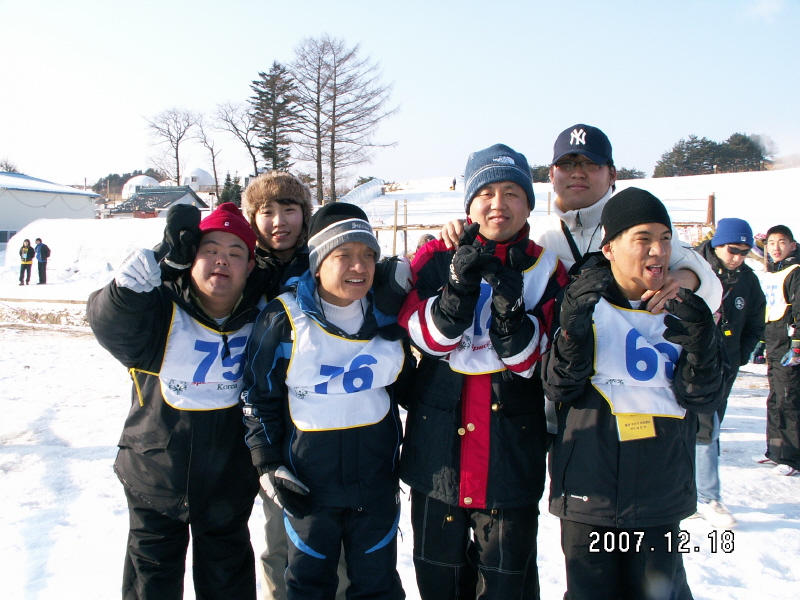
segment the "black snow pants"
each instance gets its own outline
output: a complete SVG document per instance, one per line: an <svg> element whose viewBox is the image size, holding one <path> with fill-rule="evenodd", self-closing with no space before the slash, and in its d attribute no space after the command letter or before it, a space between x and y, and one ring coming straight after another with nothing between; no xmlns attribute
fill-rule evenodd
<svg viewBox="0 0 800 600"><path fill-rule="evenodd" d="M309 515L299 519L286 515L284 521L288 540L288 563L285 578L289 600L304 600L335 599L337 592L338 579L337 572L341 550L344 549L349 585L345 593L348 600L376 599L387 600L403 600L405 595L397 569L397 531L400 513L399 494L391 493L371 501L359 509L317 506Z"/></svg>
<svg viewBox="0 0 800 600"><path fill-rule="evenodd" d="M768 360L767 376L770 390L767 399L767 449L766 456L777 463L788 465L800 471L800 366L782 366L779 361Z"/></svg>
<svg viewBox="0 0 800 600"><path fill-rule="evenodd" d="M540 597L537 562L538 505L495 510L468 509L450 505L411 489L411 517L414 536L413 558L421 600L519 599L536 600Z"/></svg>
<svg viewBox="0 0 800 600"><path fill-rule="evenodd" d="M182 600L186 555L191 532L193 581L197 600L256 600L255 565L248 526L251 507L229 522L221 525L204 527L168 517L155 510L124 486L129 508L130 529L123 573L122 600Z"/></svg>

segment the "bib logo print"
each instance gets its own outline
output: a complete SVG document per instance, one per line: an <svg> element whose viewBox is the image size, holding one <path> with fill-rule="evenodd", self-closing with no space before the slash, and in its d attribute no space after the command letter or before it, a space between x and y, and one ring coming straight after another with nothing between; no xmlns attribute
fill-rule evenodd
<svg viewBox="0 0 800 600"><path fill-rule="evenodd" d="M187 386L186 382L181 382L171 379L168 384L168 388L177 395L179 395L186 390Z"/></svg>

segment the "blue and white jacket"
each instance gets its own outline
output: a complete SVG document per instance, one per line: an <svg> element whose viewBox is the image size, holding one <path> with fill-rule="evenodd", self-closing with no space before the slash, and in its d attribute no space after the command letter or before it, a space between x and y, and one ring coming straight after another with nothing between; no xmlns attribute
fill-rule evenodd
<svg viewBox="0 0 800 600"><path fill-rule="evenodd" d="M248 345L244 387L241 396L247 430L246 439L254 465L263 473L269 465L284 464L310 489L310 499L313 504L358 509L378 497L396 493L398 486L399 454L403 435L398 406L415 365L410 347L394 317L387 316L374 307L370 291L363 325L357 334L349 335L325 319L315 299L316 284L312 274L306 271L293 290L282 294L268 304L258 317Z"/></svg>

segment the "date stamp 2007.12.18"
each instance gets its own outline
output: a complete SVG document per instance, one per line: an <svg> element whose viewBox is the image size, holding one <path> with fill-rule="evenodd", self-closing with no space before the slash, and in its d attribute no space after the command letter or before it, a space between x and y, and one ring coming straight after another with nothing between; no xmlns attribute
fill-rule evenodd
<svg viewBox="0 0 800 600"><path fill-rule="evenodd" d="M681 530L676 533L667 531L657 545L653 540L647 540L644 531L629 530L621 530L600 532L594 531L590 533L589 548L589 553L610 553L615 552L626 553L653 552L658 551L670 553L684 553L699 552L706 547L710 553L731 553L734 549L734 532L729 530L721 531L714 529L700 542L692 542L691 534L687 531Z"/></svg>

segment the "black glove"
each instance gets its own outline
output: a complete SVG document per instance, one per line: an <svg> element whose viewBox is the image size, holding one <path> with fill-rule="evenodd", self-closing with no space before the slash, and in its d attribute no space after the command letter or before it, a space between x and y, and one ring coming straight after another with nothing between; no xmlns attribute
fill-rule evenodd
<svg viewBox="0 0 800 600"><path fill-rule="evenodd" d="M765 349L765 341L759 341L754 350L752 354L752 362L755 364L766 364Z"/></svg>
<svg viewBox="0 0 800 600"><path fill-rule="evenodd" d="M460 239L460 244L451 261L447 283L441 293L438 304L442 320L437 325L443 334L451 338L460 336L472 323L480 293L480 286L484 271L493 262L499 263L493 256L496 243L488 241L484 247L476 238L480 225L476 223L467 226Z"/></svg>
<svg viewBox="0 0 800 600"><path fill-rule="evenodd" d="M578 279L571 282L565 290L560 313L560 327L566 334L568 340L574 341L583 340L591 331L594 308L601 298L601 293L606 289L613 279L611 272L605 268L597 268L583 271Z"/></svg>
<svg viewBox="0 0 800 600"><path fill-rule="evenodd" d="M494 257L495 242L487 241L485 245L480 243L476 238L481 226L477 223L472 223L466 227L459 241L459 246L451 261L448 283L448 287L456 294L461 296L476 295L479 290L485 267Z"/></svg>
<svg viewBox="0 0 800 600"><path fill-rule="evenodd" d="M525 253L513 247L509 252L506 265L502 265L497 258L487 264L483 277L491 287L493 291L491 308L493 317L491 328L502 336L514 335L522 326L526 318L523 295L524 289L522 270L526 257Z"/></svg>
<svg viewBox="0 0 800 600"><path fill-rule="evenodd" d="M168 275L178 275L190 268L194 259L201 236L199 227L201 216L199 209L193 205L180 204L171 206L167 215L163 241L155 248L156 258L161 262L162 270Z"/></svg>
<svg viewBox="0 0 800 600"><path fill-rule="evenodd" d="M702 355L715 356L716 328L711 312L706 304L702 299L686 288L680 288L677 297L669 300L664 305L669 314L665 317L664 322L667 327L663 335L666 340L681 345L685 351L696 358Z"/></svg>
<svg viewBox="0 0 800 600"><path fill-rule="evenodd" d="M394 256L383 260L376 264L373 286L373 295L376 308L387 315L393 316L398 314L412 285L412 276L410 264L406 258Z"/></svg>
<svg viewBox="0 0 800 600"><path fill-rule="evenodd" d="M259 469L260 476L259 481L267 496L292 517L300 519L311 514L311 504L308 497L309 489L301 482L283 465L279 464L271 464Z"/></svg>

